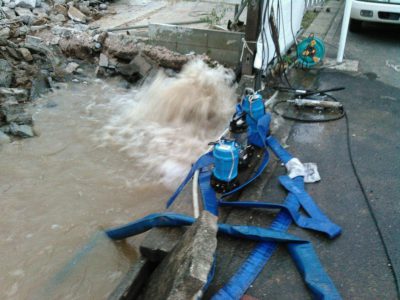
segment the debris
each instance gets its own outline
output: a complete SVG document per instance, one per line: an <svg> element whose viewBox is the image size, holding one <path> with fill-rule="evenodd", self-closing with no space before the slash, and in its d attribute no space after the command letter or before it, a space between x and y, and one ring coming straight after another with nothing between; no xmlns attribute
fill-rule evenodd
<svg viewBox="0 0 400 300"><path fill-rule="evenodd" d="M102 67L108 67L109 63L108 58L105 54L101 53L99 59L99 66Z"/></svg>
<svg viewBox="0 0 400 300"><path fill-rule="evenodd" d="M208 275L212 267L217 244L217 218L207 211L203 211L201 215L193 225L188 229L174 249L163 260L151 276L142 299L146 299L157 300L166 299L170 300L175 299L197 299L206 283L207 283Z"/></svg>
<svg viewBox="0 0 400 300"><path fill-rule="evenodd" d="M86 15L84 14L78 9L71 5L68 10L68 17L74 21L82 23L86 23L87 19L86 20Z"/></svg>
<svg viewBox="0 0 400 300"><path fill-rule="evenodd" d="M102 3L99 5L99 9L102 10L107 10L108 6L106 5L108 4Z"/></svg>
<svg viewBox="0 0 400 300"><path fill-rule="evenodd" d="M10 37L10 28L6 27L5 27L1 29L0 30L0 38L7 39Z"/></svg>
<svg viewBox="0 0 400 300"><path fill-rule="evenodd" d="M20 53L24 60L29 62L33 61L33 58L30 52L27 48L19 48L19 53Z"/></svg>
<svg viewBox="0 0 400 300"><path fill-rule="evenodd" d="M400 72L400 64L396 64L388 60L386 60L386 66L396 71L396 72Z"/></svg>
<svg viewBox="0 0 400 300"><path fill-rule="evenodd" d="M27 113L23 111L24 112L16 113L6 113L6 122L9 123L15 123L21 125L32 124L33 122L32 115Z"/></svg>
<svg viewBox="0 0 400 300"><path fill-rule="evenodd" d="M56 15L52 15L50 18L52 22L57 23L62 23L66 21L66 19L64 15L62 14L58 14Z"/></svg>
<svg viewBox="0 0 400 300"><path fill-rule="evenodd" d="M32 127L27 125L18 125L14 123L11 123L9 126L10 133L15 136L19 137L24 138L34 137L34 133Z"/></svg>
<svg viewBox="0 0 400 300"><path fill-rule="evenodd" d="M0 103L4 101L4 102L11 103L16 103L14 104L26 102L28 99L28 91L24 89L12 88L0 88Z"/></svg>
<svg viewBox="0 0 400 300"><path fill-rule="evenodd" d="M318 171L318 168L316 163L305 163L303 164L305 171L304 182L307 183L312 183L320 181L321 179L320 175Z"/></svg>
<svg viewBox="0 0 400 300"><path fill-rule="evenodd" d="M20 16L23 23L25 24L30 25L35 17L35 16L31 11L30 9L21 7L16 7L15 10L15 14L16 12L17 16Z"/></svg>
<svg viewBox="0 0 400 300"><path fill-rule="evenodd" d="M12 8L7 7L3 7L1 8L3 12L8 19L13 19L17 17L15 12L14 9L16 7Z"/></svg>
<svg viewBox="0 0 400 300"><path fill-rule="evenodd" d="M15 2L10 2L7 4L7 8L11 9L15 9L16 5Z"/></svg>
<svg viewBox="0 0 400 300"><path fill-rule="evenodd" d="M25 8L32 9L38 6L39 3L40 5L40 0L38 4L38 1L36 0L15 0L15 4L18 8L19 7Z"/></svg>
<svg viewBox="0 0 400 300"><path fill-rule="evenodd" d="M66 18L68 15L68 11L67 7L61 4L55 4L53 7L53 11L56 13L64 15Z"/></svg>
<svg viewBox="0 0 400 300"><path fill-rule="evenodd" d="M131 62L131 64L134 64L137 68L137 69L141 76L144 76L148 74L152 68L152 65L146 61L146 59L141 55L137 55Z"/></svg>
<svg viewBox="0 0 400 300"><path fill-rule="evenodd" d="M66 73L71 74L73 73L79 68L79 64L78 64L74 62L70 62L65 69Z"/></svg>
<svg viewBox="0 0 400 300"><path fill-rule="evenodd" d="M0 59L0 71L1 69L0 76L0 87L6 87L6 88L10 87L12 79L12 68L8 61L3 59Z"/></svg>

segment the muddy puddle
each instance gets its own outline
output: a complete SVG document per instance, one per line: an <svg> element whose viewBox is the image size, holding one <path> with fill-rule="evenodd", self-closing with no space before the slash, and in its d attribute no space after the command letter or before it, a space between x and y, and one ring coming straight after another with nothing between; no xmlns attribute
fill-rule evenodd
<svg viewBox="0 0 400 300"><path fill-rule="evenodd" d="M200 62L195 62L184 69L179 75L171 78L161 72L141 87L126 89L118 80L108 81L92 80L87 83L69 84L37 101L33 108L38 137L14 142L0 147L0 198L2 210L0 241L0 289L3 299L105 299L127 271L130 264L139 257L136 248L138 240L117 244L108 241L100 232L105 228L122 224L163 209L166 201L196 157L203 152L225 126L234 106L235 98L232 89L229 85L232 76L223 69L210 69Z"/></svg>

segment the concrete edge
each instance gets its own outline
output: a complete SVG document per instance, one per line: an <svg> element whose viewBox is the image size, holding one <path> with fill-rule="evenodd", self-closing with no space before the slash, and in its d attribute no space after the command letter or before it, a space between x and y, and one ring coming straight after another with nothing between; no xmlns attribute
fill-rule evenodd
<svg viewBox="0 0 400 300"><path fill-rule="evenodd" d="M107 300L126 300L137 299L141 291L143 286L147 283L148 279L158 264L152 262L145 258L142 258L131 266L127 274L123 278L119 284L110 295Z"/></svg>

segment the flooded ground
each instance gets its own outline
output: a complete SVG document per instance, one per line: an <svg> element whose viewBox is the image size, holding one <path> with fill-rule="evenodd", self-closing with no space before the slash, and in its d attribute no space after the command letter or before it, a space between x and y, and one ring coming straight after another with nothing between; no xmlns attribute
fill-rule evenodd
<svg viewBox="0 0 400 300"><path fill-rule="evenodd" d="M213 140L224 127L234 105L235 99L230 83L232 76L222 69L210 69L200 62L194 62L175 78L160 74L139 89L125 89L118 80L107 82L94 80L86 84L70 84L38 101L33 109L35 113L35 128L39 136L31 139L16 141L0 149L1 157L0 198L2 209L0 240L0 289L3 299L105 299L128 269L131 262L137 258L137 253L132 243L115 245L98 233L104 228L115 226L163 209L167 199L195 158L207 148L207 143Z"/></svg>

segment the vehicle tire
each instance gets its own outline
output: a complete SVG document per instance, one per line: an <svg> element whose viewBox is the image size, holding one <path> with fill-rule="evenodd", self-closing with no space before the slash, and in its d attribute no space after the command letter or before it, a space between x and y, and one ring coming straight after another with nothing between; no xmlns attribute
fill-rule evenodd
<svg viewBox="0 0 400 300"><path fill-rule="evenodd" d="M352 32L360 32L362 29L362 21L354 19L350 19L349 31L350 30Z"/></svg>

